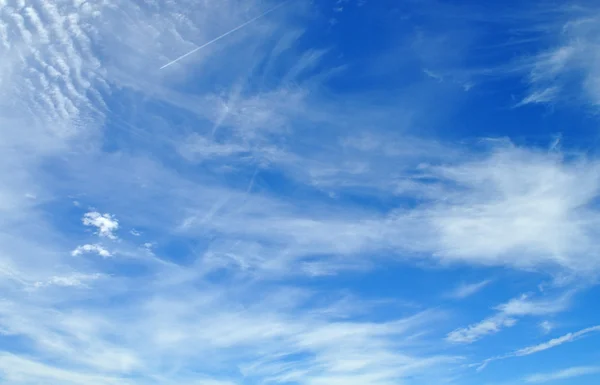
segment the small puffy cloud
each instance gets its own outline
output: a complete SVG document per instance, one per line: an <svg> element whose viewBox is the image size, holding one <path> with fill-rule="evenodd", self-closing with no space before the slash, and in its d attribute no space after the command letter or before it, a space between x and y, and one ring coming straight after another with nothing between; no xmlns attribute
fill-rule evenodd
<svg viewBox="0 0 600 385"><path fill-rule="evenodd" d="M155 246L155 244L150 242L145 242L147 243L142 244L141 248L147 251L148 253L153 254L153 249Z"/></svg>
<svg viewBox="0 0 600 385"><path fill-rule="evenodd" d="M114 232L118 229L119 225L118 220L112 215L107 213L103 214L93 211L87 213L83 215L82 221L85 226L93 226L97 228L99 236L108 238L113 240L117 238Z"/></svg>
<svg viewBox="0 0 600 385"><path fill-rule="evenodd" d="M554 329L554 325L550 322L548 321L544 321L539 324L540 329L546 334L550 332Z"/></svg>
<svg viewBox="0 0 600 385"><path fill-rule="evenodd" d="M112 256L112 254L102 246L98 244L86 244L84 245L78 246L77 248L73 250L71 254L74 256L78 256L84 253L96 253L101 256L106 258Z"/></svg>

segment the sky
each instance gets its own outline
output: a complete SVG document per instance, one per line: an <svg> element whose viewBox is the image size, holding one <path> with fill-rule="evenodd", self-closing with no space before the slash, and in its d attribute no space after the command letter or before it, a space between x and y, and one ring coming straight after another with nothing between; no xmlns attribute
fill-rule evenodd
<svg viewBox="0 0 600 385"><path fill-rule="evenodd" d="M353 0L0 0L0 384L173 385L419 385L599 384L600 378L600 150L600 3L593 1Z"/></svg>

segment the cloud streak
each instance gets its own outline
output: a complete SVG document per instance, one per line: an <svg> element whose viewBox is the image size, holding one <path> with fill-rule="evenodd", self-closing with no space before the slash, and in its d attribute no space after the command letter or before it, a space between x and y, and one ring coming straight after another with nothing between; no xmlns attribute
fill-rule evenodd
<svg viewBox="0 0 600 385"><path fill-rule="evenodd" d="M594 326L583 329L576 332L568 333L560 337L555 338L539 344L526 347L517 350L511 353L486 359L483 363L478 366L478 371L482 370L488 366L491 362L508 359L508 358L521 357L527 356L551 349L557 347L566 343L570 343L594 333L600 332L600 325Z"/></svg>
<svg viewBox="0 0 600 385"><path fill-rule="evenodd" d="M166 68L195 53L196 52L218 41L243 28L252 23L264 17L289 3L294 0L286 0L281 3L271 8L257 16L224 33L213 39L203 44L171 61L159 68L161 70Z"/></svg>
<svg viewBox="0 0 600 385"><path fill-rule="evenodd" d="M528 383L544 383L562 380L565 380L592 374L600 373L600 367L586 366L581 366L577 367L573 367L550 373L541 373L528 376L523 380Z"/></svg>
<svg viewBox="0 0 600 385"><path fill-rule="evenodd" d="M447 295L451 298L462 299L472 296L482 290L492 282L491 280L484 280L479 282L468 284L462 284L454 289L454 290Z"/></svg>
<svg viewBox="0 0 600 385"><path fill-rule="evenodd" d="M472 343L488 335L495 334L506 328L512 327L516 325L519 318L527 316L539 316L558 313L565 310L568 306L569 300L569 296L563 296L562 298L546 300L531 300L526 295L522 295L496 307L498 312L494 315L479 322L466 327L457 329L451 332L446 336L446 340L453 343Z"/></svg>
<svg viewBox="0 0 600 385"><path fill-rule="evenodd" d="M514 353L514 356L526 356L556 347L565 343L569 343L574 341L589 334L600 332L600 324L599 326L589 327L573 333L569 333L563 336L553 339L541 344L524 348L519 350Z"/></svg>

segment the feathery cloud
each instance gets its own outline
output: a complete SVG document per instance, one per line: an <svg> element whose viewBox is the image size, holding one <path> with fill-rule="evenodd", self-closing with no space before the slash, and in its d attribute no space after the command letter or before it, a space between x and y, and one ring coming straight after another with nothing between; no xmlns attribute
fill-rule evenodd
<svg viewBox="0 0 600 385"><path fill-rule="evenodd" d="M554 38L549 48L534 56L528 78L531 88L530 92L520 104L566 101L577 101L597 108L600 104L600 72L597 65L600 55L598 44L600 40L600 30L597 25L600 18L600 10L596 7L565 12L562 23L553 23L554 31Z"/></svg>
<svg viewBox="0 0 600 385"><path fill-rule="evenodd" d="M512 327L517 323L517 319L506 316L503 313L495 316L485 319L478 323L470 325L468 327L457 329L451 332L446 336L446 340L453 343L472 343L487 335L497 333L505 328Z"/></svg>
<svg viewBox="0 0 600 385"><path fill-rule="evenodd" d="M460 285L450 292L448 295L451 298L459 299L463 299L473 295L482 290L492 282L491 280L485 280L469 284L464 283Z"/></svg>
<svg viewBox="0 0 600 385"><path fill-rule="evenodd" d="M554 314L563 311L568 307L569 301L569 296L565 296L548 300L531 300L527 295L522 295L521 297L512 299L506 303L500 305L495 308L498 312L494 315L479 322L466 327L457 329L449 333L446 337L447 341L455 343L472 343L487 335L495 334L506 328L515 326L519 318L526 316L536 316Z"/></svg>
<svg viewBox="0 0 600 385"><path fill-rule="evenodd" d="M600 325L596 326L590 327L558 337L542 343L522 348L507 354L489 358L485 360L478 366L477 370L479 371L484 369L492 362L510 358L527 356L554 348L566 343L571 343L590 334L600 332Z"/></svg>
<svg viewBox="0 0 600 385"><path fill-rule="evenodd" d="M523 380L528 383L543 383L561 380L565 380L583 376L593 374L600 373L600 367L586 366L580 366L576 367L573 367L550 373L541 373L535 374L528 376Z"/></svg>
<svg viewBox="0 0 600 385"><path fill-rule="evenodd" d="M74 273L69 275L57 276L52 276L49 280L45 281L39 281L34 283L33 286L35 288L39 288L51 286L66 287L87 287L87 282L95 281L103 277L103 275L99 273L92 274Z"/></svg>
<svg viewBox="0 0 600 385"><path fill-rule="evenodd" d="M547 342L540 344L520 349L513 354L516 356L524 356L540 352L541 351L547 350L563 344L572 342L586 335L591 333L600 332L600 324L599 326L589 327L573 333L569 333L563 336L550 340Z"/></svg>

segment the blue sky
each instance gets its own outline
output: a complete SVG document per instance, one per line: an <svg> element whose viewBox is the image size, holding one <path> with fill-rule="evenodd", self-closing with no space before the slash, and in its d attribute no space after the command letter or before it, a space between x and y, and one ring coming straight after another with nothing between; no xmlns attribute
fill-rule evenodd
<svg viewBox="0 0 600 385"><path fill-rule="evenodd" d="M600 378L600 321L598 275L600 271L600 119L600 6L594 2L531 1L527 2L324 0L187 0L118 2L113 0L0 0L0 326L0 384L252 385L422 385L597 384Z"/></svg>

